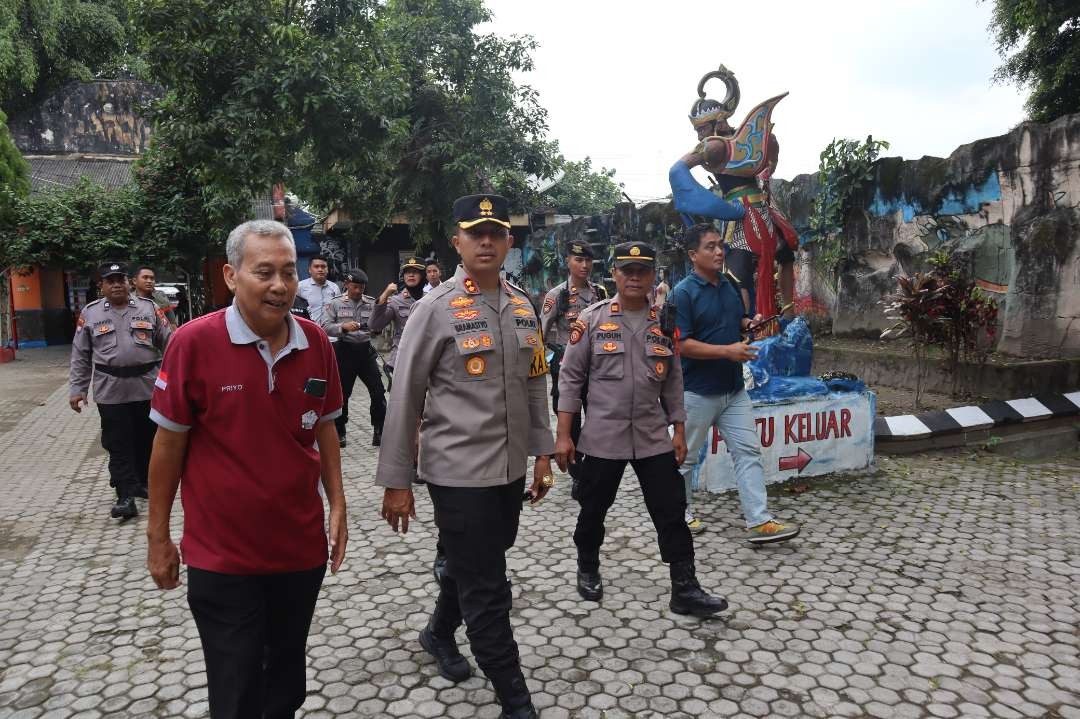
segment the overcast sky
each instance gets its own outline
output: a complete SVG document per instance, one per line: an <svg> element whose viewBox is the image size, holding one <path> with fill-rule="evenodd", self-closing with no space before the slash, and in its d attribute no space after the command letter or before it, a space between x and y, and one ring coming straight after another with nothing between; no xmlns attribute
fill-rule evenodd
<svg viewBox="0 0 1080 719"><path fill-rule="evenodd" d="M987 29L992 3L972 0L831 0L824 2L761 0L756 5L769 11L754 16L747 2L677 0L637 4L604 0L548 0L540 4L518 0L487 0L496 21L479 29L505 34L529 33L541 44L534 57L537 70L520 78L537 89L549 113L550 133L570 160L590 156L595 164L615 169L628 194L637 202L667 195L667 168L696 141L687 117L700 76L722 63L737 74L743 99L731 122L736 125L760 101L789 90L772 116L781 150L777 176L787 178L817 169L819 152L835 137L865 138L868 133L892 143L888 154L914 159L925 155L948 156L958 145L1006 132L1023 119L1024 91L990 83L999 60ZM711 81L708 96L722 99L723 83Z"/></svg>

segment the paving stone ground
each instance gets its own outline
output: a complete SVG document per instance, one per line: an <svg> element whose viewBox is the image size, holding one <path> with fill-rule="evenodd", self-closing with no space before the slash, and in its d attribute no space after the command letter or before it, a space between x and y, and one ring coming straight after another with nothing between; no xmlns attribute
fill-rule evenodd
<svg viewBox="0 0 1080 719"><path fill-rule="evenodd" d="M572 586L574 509L565 477L550 500L524 511L517 545L508 556L514 584L513 620L527 678L542 717L1013 717L1080 719L1080 461L1023 464L979 452L880 460L876 476L813 483L807 492L773 497L773 511L804 523L803 536L785 545L756 549L743 544L736 497L703 495L696 505L709 530L696 538L699 572L705 586L726 595L733 608L718 620L702 621L672 615L667 608L667 578L635 480L629 474L609 520L603 567L607 593L601 605L580 602ZM158 592L145 572L145 516L121 526L107 517L110 499L96 411L73 414L56 377L55 357L42 353L38 387L0 364L0 398L18 397L21 404L0 406L0 717L206 717L205 673L196 631L181 590ZM419 520L405 537L395 537L377 516L381 492L371 485L377 454L366 444L366 398L355 396L345 467L352 536L345 568L324 585L310 637L308 694L303 717L495 717L499 712L487 682L477 676L456 687L439 677L415 638L433 604L430 568L434 547L429 499L418 492Z"/></svg>

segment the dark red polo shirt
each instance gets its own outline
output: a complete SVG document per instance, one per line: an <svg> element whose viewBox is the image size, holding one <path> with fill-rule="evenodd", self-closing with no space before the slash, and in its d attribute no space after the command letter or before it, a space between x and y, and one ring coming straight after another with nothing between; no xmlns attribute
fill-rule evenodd
<svg viewBox="0 0 1080 719"><path fill-rule="evenodd" d="M339 416L343 401L335 357L325 333L313 322L289 315L290 340L276 358L271 358L267 344L251 331L233 306L182 325L170 339L153 395L151 416L162 428L190 433L180 487L185 522L180 548L184 562L199 569L232 574L261 574L299 571L319 566L328 560L320 486L320 458L315 444L316 424ZM320 394L318 381L323 380L325 391Z"/></svg>

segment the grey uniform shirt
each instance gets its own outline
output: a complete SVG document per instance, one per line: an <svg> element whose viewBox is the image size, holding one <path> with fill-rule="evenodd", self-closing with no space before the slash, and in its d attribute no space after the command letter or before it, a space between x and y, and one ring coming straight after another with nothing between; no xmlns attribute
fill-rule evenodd
<svg viewBox="0 0 1080 719"><path fill-rule="evenodd" d="M564 281L549 290L544 299L542 310L542 331L545 343L549 347L563 346L567 344L570 323L574 321L584 309L600 300L601 295L599 287L590 281L584 289L570 288L568 301L569 307L565 312L560 312L558 305L559 296L563 289L568 286L568 282Z"/></svg>
<svg viewBox="0 0 1080 719"><path fill-rule="evenodd" d="M299 282L297 293L307 301L310 318L316 323L320 323L325 304L335 297L343 294L336 284L328 280L321 285L318 284L310 277Z"/></svg>
<svg viewBox="0 0 1080 719"><path fill-rule="evenodd" d="M489 303L460 265L453 279L443 282L414 305L401 342L400 361L395 369L375 484L393 488L410 488L414 474L418 418L420 422L419 476L429 483L443 486L478 487L505 485L525 476L528 456L549 455L555 450L549 420L546 373L536 314L525 292L503 281L496 300ZM537 353L541 362L533 364Z"/></svg>
<svg viewBox="0 0 1080 719"><path fill-rule="evenodd" d="M352 301L347 294L331 299L325 307L320 324L330 337L339 339L345 344L358 344L369 343L371 339L370 321L375 307L375 298L363 294L359 301ZM356 321L360 326L359 330L348 332L342 329L343 324Z"/></svg>
<svg viewBox="0 0 1080 719"><path fill-rule="evenodd" d="M583 385L588 382L588 405L577 448L583 454L605 459L643 459L673 450L667 426L685 420L681 364L674 355L674 341L661 333L657 307L650 308L637 323L628 322L617 296L587 309L573 324L559 374L559 394L558 411L576 413L581 410Z"/></svg>
<svg viewBox="0 0 1080 719"><path fill-rule="evenodd" d="M95 364L119 368L159 363L172 329L167 320L157 314L157 307L152 300L144 298L130 298L123 307L113 307L107 300L99 299L85 306L80 315L72 344L69 375L69 397L86 396L93 377L93 400L100 404L114 404L137 401L145 401L151 398L158 369L156 365L140 375L132 377L117 377L94 369Z"/></svg>
<svg viewBox="0 0 1080 719"><path fill-rule="evenodd" d="M391 350L385 363L392 368L396 368L396 360L405 327L416 301L407 289L388 298L387 302L381 305L376 304L370 320L371 332L380 332L388 325L393 324L393 333Z"/></svg>

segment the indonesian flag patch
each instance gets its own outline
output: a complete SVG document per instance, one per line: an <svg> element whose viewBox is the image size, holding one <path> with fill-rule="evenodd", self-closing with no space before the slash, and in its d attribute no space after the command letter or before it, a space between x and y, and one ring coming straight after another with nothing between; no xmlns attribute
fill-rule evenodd
<svg viewBox="0 0 1080 719"><path fill-rule="evenodd" d="M155 381L155 387L163 391L167 389L167 373L160 369L158 375Z"/></svg>

